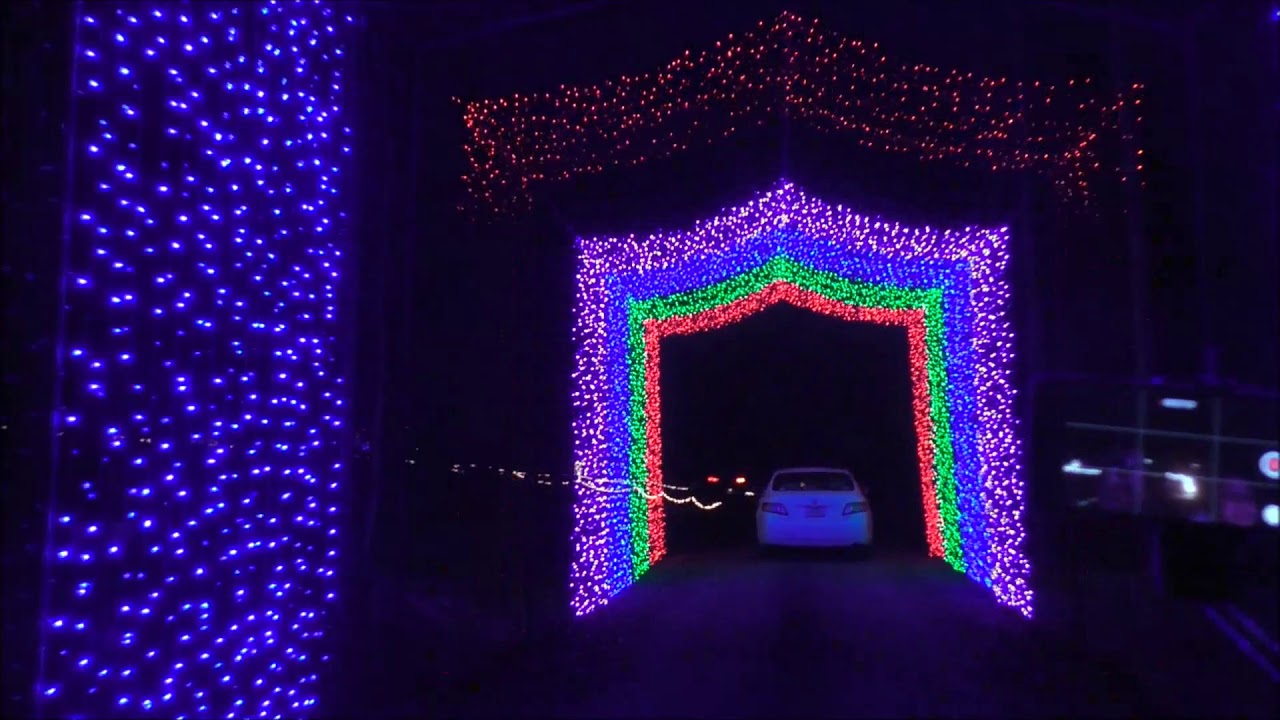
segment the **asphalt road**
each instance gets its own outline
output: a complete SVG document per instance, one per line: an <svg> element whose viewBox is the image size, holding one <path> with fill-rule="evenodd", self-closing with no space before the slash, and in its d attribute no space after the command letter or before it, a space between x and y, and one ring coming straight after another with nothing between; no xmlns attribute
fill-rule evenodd
<svg viewBox="0 0 1280 720"><path fill-rule="evenodd" d="M906 557L879 557L869 561L808 553L770 557L745 548L670 558L603 609L574 625L573 632L553 645L541 646L465 687L440 710L454 716L627 717L938 717L1129 716L1154 714L1129 674L1059 643L1032 624L997 606L985 591L938 562Z"/></svg>

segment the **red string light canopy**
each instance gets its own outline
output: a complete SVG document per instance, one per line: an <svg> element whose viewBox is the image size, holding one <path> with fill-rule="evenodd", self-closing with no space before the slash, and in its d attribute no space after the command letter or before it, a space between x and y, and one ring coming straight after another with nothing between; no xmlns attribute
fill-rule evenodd
<svg viewBox="0 0 1280 720"><path fill-rule="evenodd" d="M1000 171L1031 171L1046 175L1063 198L1089 203L1092 179L1105 172L1127 182L1141 167L1141 150L1117 162L1104 162L1099 145L1106 134L1131 142L1134 132L1121 128L1120 113L1128 108L1140 123L1142 86L1135 83L1116 96L1100 91L1090 78L1055 84L976 76L969 72L893 62L876 43L866 43L820 29L817 21L785 13L745 34L731 35L699 54L687 51L658 71L582 87L562 86L556 91L466 102L464 110L470 171L463 178L473 202L491 211L513 211L530 207L537 187L601 172L613 167L636 166L729 136L781 114L814 128L852 134L862 146L882 151Z"/></svg>

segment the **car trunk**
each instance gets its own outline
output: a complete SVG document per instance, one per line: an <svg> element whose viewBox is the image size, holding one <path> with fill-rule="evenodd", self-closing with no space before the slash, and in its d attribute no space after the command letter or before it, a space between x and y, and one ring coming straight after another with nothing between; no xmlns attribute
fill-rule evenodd
<svg viewBox="0 0 1280 720"><path fill-rule="evenodd" d="M855 491L802 491L779 491L770 493L767 501L785 505L788 516L804 518L825 518L841 516L846 505L851 502L864 502L861 492Z"/></svg>

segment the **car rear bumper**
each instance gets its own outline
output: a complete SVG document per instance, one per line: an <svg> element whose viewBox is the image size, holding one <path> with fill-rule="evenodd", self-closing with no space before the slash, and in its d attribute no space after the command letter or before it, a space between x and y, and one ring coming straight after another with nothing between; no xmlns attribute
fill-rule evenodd
<svg viewBox="0 0 1280 720"><path fill-rule="evenodd" d="M792 547L842 547L872 544L871 519L868 512L817 521L768 513L758 512L757 517L757 537L759 544Z"/></svg>

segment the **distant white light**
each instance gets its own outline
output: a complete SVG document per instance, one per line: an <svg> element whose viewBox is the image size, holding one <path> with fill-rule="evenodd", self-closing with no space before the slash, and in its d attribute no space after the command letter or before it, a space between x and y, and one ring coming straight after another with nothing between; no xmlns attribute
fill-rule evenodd
<svg viewBox="0 0 1280 720"><path fill-rule="evenodd" d="M1163 476L1168 480L1179 483L1183 498L1195 498L1198 494L1198 485L1194 477L1186 473L1166 472Z"/></svg>
<svg viewBox="0 0 1280 720"><path fill-rule="evenodd" d="M1195 410L1198 406L1198 402L1192 399L1174 398L1162 398L1160 402L1161 406L1168 409L1187 410Z"/></svg>
<svg viewBox="0 0 1280 720"><path fill-rule="evenodd" d="M1274 450L1263 453L1260 457L1258 465L1260 470L1264 476L1271 480L1275 480L1280 479L1280 453Z"/></svg>
<svg viewBox="0 0 1280 720"><path fill-rule="evenodd" d="M1062 466L1062 472L1069 474L1092 476L1097 476L1102 474L1102 469L1083 465L1081 461L1077 459L1073 459Z"/></svg>
<svg viewBox="0 0 1280 720"><path fill-rule="evenodd" d="M1263 507L1261 513L1262 521L1267 525L1273 527L1280 527L1280 507L1275 504L1271 504Z"/></svg>

